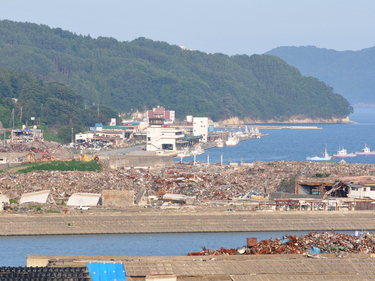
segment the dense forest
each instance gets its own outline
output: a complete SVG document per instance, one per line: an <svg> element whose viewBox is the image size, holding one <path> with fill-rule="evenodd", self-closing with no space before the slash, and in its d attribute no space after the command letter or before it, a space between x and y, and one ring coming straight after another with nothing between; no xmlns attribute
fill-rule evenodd
<svg viewBox="0 0 375 281"><path fill-rule="evenodd" d="M70 87L57 82L45 82L39 79L34 78L30 73L25 72L19 73L15 71L0 68L0 121L4 127L21 127L23 124L31 126L35 125L52 132L57 133L59 140L63 141L70 138L72 127L75 133L84 131L85 127L92 126L96 123L108 123L111 118L118 118L118 112L108 106L102 105L85 108L83 101L82 96L78 94Z"/></svg>
<svg viewBox="0 0 375 281"><path fill-rule="evenodd" d="M170 110L175 110L178 118L183 118L188 114L196 116L207 116L216 121L236 117L255 120L287 120L294 115L303 118L343 118L349 115L352 109L348 101L340 95L336 94L331 87L315 78L302 76L298 69L289 65L281 59L271 55L244 55L228 56L220 53L214 54L188 50L177 46L140 37L130 42L120 42L113 38L103 37L93 38L57 28L51 28L45 25L15 22L5 20L0 22L0 66L14 71L31 73L35 77L44 83L47 88L62 87L62 84L71 86L66 91L69 98L57 102L63 108L69 100L73 109L64 111L64 117L57 117L50 105L56 103L47 101L30 104L30 110L39 111L44 117L51 114L51 122L73 122L79 115L74 108L97 105L107 105L122 113L129 113L137 110L142 111L161 105ZM38 96L38 92L29 91L30 95ZM86 125L89 121L82 119Z"/></svg>
<svg viewBox="0 0 375 281"><path fill-rule="evenodd" d="M375 85L374 75L375 71L375 47L365 49L358 51L339 51L309 46L301 47L278 47L266 53L267 54L278 56L284 60L289 64L298 68L302 74L316 77L332 86L338 92L353 104L375 104L375 97L374 93Z"/></svg>

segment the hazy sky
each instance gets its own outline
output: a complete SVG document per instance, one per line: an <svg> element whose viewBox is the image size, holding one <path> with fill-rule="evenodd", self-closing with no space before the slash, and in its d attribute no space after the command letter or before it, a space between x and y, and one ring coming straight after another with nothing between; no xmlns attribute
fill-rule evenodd
<svg viewBox="0 0 375 281"><path fill-rule="evenodd" d="M47 25L53 28L57 27L84 35L112 37L120 41L130 41L139 37L143 37L186 47L190 49L213 53L219 52L230 55L239 54L260 54L280 46L298 46L313 45L318 47L339 50L358 50L375 46L375 0L369 0L184 0L29 0L0 0L0 18L21 22L28 22Z"/></svg>

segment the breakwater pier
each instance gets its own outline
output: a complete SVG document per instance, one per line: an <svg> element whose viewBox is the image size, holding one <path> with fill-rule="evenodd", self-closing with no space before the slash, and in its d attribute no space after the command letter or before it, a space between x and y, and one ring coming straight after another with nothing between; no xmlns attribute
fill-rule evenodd
<svg viewBox="0 0 375 281"><path fill-rule="evenodd" d="M285 233L301 230L311 231L342 230L369 230L373 229L374 212L370 211L343 212L339 211L324 212L236 212L230 213L222 212L188 212L170 211L160 212L152 210L147 213L110 211L106 212L97 212L93 211L79 214L12 215L3 213L0 217L0 235L42 235L65 234L100 234L123 233L167 233L262 231L285 231ZM263 280L367 280L375 278L374 270L375 260L371 253L347 254L344 259L334 254L325 254L316 259L308 258L301 254L264 255L204 256L199 257L179 256L121 256L120 251L118 256L48 255L27 255L27 267L38 267L43 269L65 267L69 268L84 267L91 262L122 264L126 275L126 280L185 280L191 281L200 280L211 281L215 280L224 281ZM246 241L235 241L239 245L243 245Z"/></svg>
<svg viewBox="0 0 375 281"><path fill-rule="evenodd" d="M325 231L333 229L338 230L370 230L374 229L375 212L369 211L358 211L352 212L348 211L312 212L256 212L252 211L236 212L210 212L198 213L194 212L154 211L145 213L129 212L112 212L104 213L89 212L80 214L14 215L0 215L0 236L35 235L90 234L126 234L149 233L191 233L272 231Z"/></svg>

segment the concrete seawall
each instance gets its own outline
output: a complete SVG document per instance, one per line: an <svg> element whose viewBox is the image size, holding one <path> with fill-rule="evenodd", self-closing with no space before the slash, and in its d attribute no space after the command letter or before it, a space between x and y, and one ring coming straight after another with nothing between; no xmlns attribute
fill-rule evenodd
<svg viewBox="0 0 375 281"><path fill-rule="evenodd" d="M0 216L0 236L17 235L50 235L73 234L120 234L153 233L236 232L267 231L322 231L334 229L338 230L375 230L375 212L369 211L362 212L282 212L272 213L250 212L238 212L232 213L218 212L196 213L160 212L138 213L86 213L75 215L16 215L4 214Z"/></svg>

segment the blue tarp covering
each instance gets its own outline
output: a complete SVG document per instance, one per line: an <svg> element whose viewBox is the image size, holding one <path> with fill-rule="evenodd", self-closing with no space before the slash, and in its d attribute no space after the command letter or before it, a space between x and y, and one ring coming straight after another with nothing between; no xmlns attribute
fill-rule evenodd
<svg viewBox="0 0 375 281"><path fill-rule="evenodd" d="M311 254L320 254L321 250L321 249L315 246L311 246L311 248L309 252Z"/></svg>
<svg viewBox="0 0 375 281"><path fill-rule="evenodd" d="M92 281L126 281L126 276L124 268L122 263L96 263L92 262L94 263L87 263L86 265L89 271Z"/></svg>
<svg viewBox="0 0 375 281"><path fill-rule="evenodd" d="M282 244L285 244L289 242L290 240L284 236L283 236L281 240Z"/></svg>

